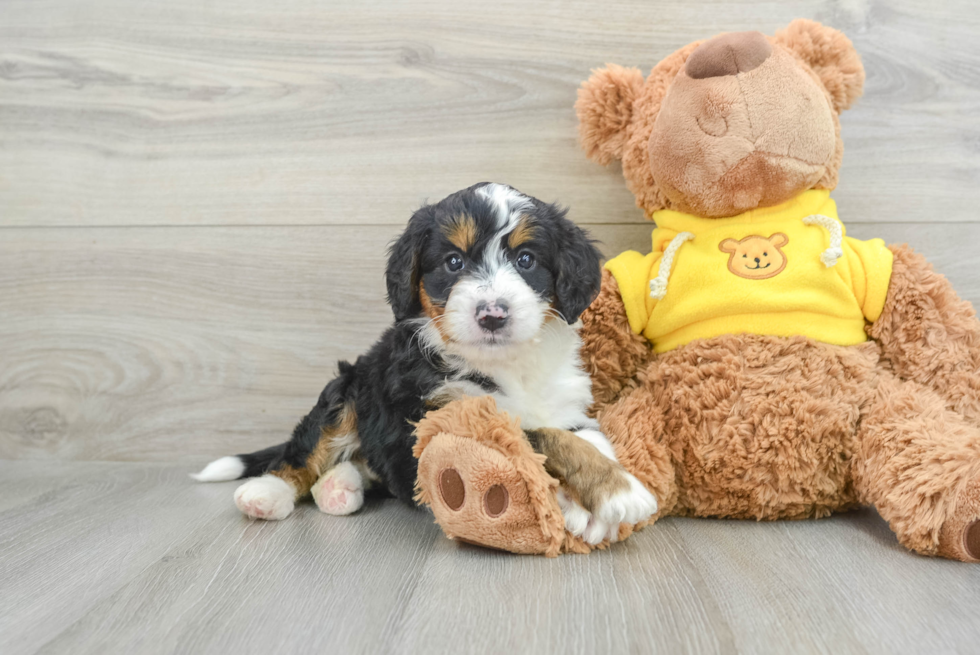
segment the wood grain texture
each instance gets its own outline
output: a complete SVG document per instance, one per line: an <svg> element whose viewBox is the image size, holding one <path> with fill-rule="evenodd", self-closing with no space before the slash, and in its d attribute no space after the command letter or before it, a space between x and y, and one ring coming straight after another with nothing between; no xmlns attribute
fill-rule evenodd
<svg viewBox="0 0 980 655"><path fill-rule="evenodd" d="M198 2L6 0L0 12L0 225L402 224L406 207L485 179L509 183L544 199L562 199L590 223L641 220L616 165L606 170L585 160L575 141L574 93L591 69L611 62L648 69L683 44L723 31L757 29L771 33L798 17L812 17L847 31L861 54L868 72L866 95L842 121L847 152L838 197L874 221L975 221L976 213L968 198L980 181L980 16L972 0L873 2L866 1L604 2L533 3L511 0L487 5L479 0L358 3L307 0Z"/></svg>
<svg viewBox="0 0 980 655"><path fill-rule="evenodd" d="M265 227L198 228L7 228L0 231L0 361L0 456L119 460L200 461L219 453L245 452L286 438L295 423L311 408L324 384L335 374L337 359L353 359L366 350L393 319L384 299L383 269L386 245L399 233L397 227ZM635 233L645 240L648 226L620 230L600 226L593 232L617 253Z"/></svg>
<svg viewBox="0 0 980 655"><path fill-rule="evenodd" d="M0 249L0 383L0 457L203 462L220 455L251 451L285 439L334 373L337 359L353 359L366 350L391 321L382 278L385 246L399 231L395 226L246 226L201 228L4 228ZM980 225L858 224L849 227L854 236L915 243L971 302L980 303L980 276L970 244L980 242ZM633 226L595 225L589 227L608 253L648 248L651 223Z"/></svg>
<svg viewBox="0 0 980 655"><path fill-rule="evenodd" d="M306 502L285 522L251 522L237 513L230 499L235 483L204 485L187 480L184 467L138 463L0 462L0 498L21 494L19 504L0 508L0 625L5 655L40 653L387 653L430 652L487 653L709 652L726 653L820 653L973 652L978 632L974 609L980 600L980 567L914 556L900 547L882 520L866 510L824 520L772 523L667 518L607 552L550 559L510 555L457 544L444 538L427 513L407 508L392 500L370 500L363 511L351 517L329 517Z"/></svg>

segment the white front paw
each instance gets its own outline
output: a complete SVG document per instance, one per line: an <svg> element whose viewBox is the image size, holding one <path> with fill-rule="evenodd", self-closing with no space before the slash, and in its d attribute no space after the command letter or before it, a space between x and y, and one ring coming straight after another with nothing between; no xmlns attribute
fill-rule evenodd
<svg viewBox="0 0 980 655"><path fill-rule="evenodd" d="M658 504L656 499L635 476L625 473L629 481L629 488L614 494L602 502L596 513L605 522L617 525L623 523L635 524L648 518L657 512Z"/></svg>
<svg viewBox="0 0 980 655"><path fill-rule="evenodd" d="M591 545L596 545L607 539L614 542L618 536L618 523L609 523L592 514L566 494L564 490L560 489L557 494L557 498L565 519L566 530L575 536L580 537Z"/></svg>

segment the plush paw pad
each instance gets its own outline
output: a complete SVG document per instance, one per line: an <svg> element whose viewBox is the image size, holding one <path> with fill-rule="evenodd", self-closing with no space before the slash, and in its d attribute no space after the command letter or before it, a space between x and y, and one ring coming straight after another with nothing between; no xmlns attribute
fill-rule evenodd
<svg viewBox="0 0 980 655"><path fill-rule="evenodd" d="M458 471L454 468L446 468L439 474L439 493L445 503L451 510L458 511L463 505L465 501L465 485Z"/></svg>
<svg viewBox="0 0 980 655"><path fill-rule="evenodd" d="M656 499L635 476L625 472L629 482L629 488L612 495L601 503L595 513L604 522L617 525L622 522L634 524L647 519L657 511L658 507Z"/></svg>
<svg viewBox="0 0 980 655"><path fill-rule="evenodd" d="M431 508L436 520L449 537L470 543L522 553L558 554L566 534L559 510L552 494L553 482L528 446L516 454L503 452L476 439L441 432L432 436L419 458L418 478L419 492L417 499ZM523 433L509 424L493 432L502 440L513 435L511 446L523 444ZM485 401L474 399L473 403L481 404ZM499 420L494 412L490 419Z"/></svg>
<svg viewBox="0 0 980 655"><path fill-rule="evenodd" d="M483 499L484 511L490 518L495 518L501 515L506 511L509 504L509 493L505 485L497 484L490 487L484 494Z"/></svg>
<svg viewBox="0 0 980 655"><path fill-rule="evenodd" d="M293 511L295 498L295 491L289 484L280 478L272 475L266 475L251 479L239 486L234 495L235 504L241 512L252 518L268 520L280 520L287 517Z"/></svg>
<svg viewBox="0 0 980 655"><path fill-rule="evenodd" d="M975 563L980 562L980 479L974 479L960 489L953 510L942 525L939 533L938 554L951 559Z"/></svg>
<svg viewBox="0 0 980 655"><path fill-rule="evenodd" d="M320 510L330 515L349 515L362 507L364 502L363 479L354 465L349 462L343 462L325 473L316 483L312 489L312 493L315 501Z"/></svg>
<svg viewBox="0 0 980 655"><path fill-rule="evenodd" d="M967 554L975 560L980 560L980 520L975 520L964 530L964 547Z"/></svg>

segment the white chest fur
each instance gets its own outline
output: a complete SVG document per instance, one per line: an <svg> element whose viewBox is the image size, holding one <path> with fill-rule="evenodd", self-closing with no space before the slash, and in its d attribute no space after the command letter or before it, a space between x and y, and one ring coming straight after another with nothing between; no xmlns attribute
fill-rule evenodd
<svg viewBox="0 0 980 655"><path fill-rule="evenodd" d="M592 402L591 380L582 367L579 353L581 342L577 325L570 326L556 319L545 326L538 337L524 344L510 347L492 357L467 358L466 367L492 379L499 389L493 395L499 409L520 418L522 427L529 429L544 427L571 429L595 426L595 422L585 414Z"/></svg>

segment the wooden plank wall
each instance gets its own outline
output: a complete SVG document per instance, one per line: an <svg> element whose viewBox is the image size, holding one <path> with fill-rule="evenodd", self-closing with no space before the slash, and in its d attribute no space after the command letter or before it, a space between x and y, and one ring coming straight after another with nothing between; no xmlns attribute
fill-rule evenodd
<svg viewBox="0 0 980 655"><path fill-rule="evenodd" d="M605 61L648 68L677 47L720 31L754 29L772 32L799 16L814 18L847 31L862 55L868 74L865 97L842 118L847 153L836 198L851 235L914 243L974 302L980 302L978 199L980 158L980 16L973 2L614 2L315 2L308 0L259 1L7 0L0 5L0 458L200 462L214 455L249 450L283 438L315 399L339 358L352 358L369 345L391 317L383 301L383 249L419 204L480 180L502 181L547 200L561 200L603 243L606 254L647 246L648 230L615 165L605 169L587 161L577 146L573 103L579 82Z"/></svg>

